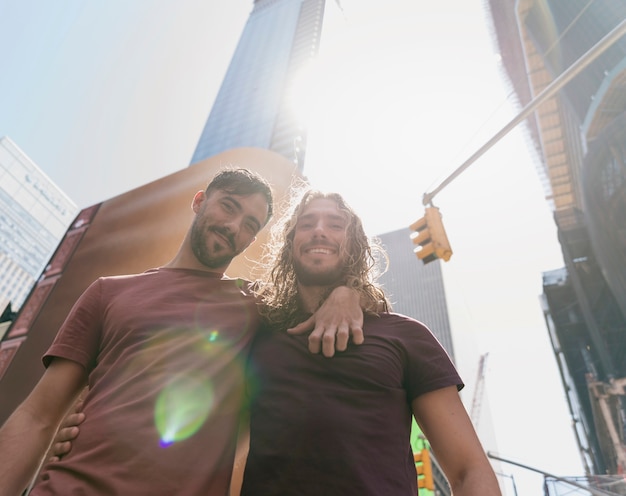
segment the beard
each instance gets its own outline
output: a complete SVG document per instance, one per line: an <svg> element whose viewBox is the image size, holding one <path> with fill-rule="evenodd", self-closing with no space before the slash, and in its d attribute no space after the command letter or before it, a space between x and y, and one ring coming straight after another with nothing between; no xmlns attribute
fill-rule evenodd
<svg viewBox="0 0 626 496"><path fill-rule="evenodd" d="M230 240L231 248L234 243L229 235L215 228L207 227L200 225L196 220L193 224L191 234L191 248L198 261L207 267L213 269L221 268L230 264L232 260L237 254L234 249L226 253L220 253L226 250L223 246L217 243L213 243L213 250L209 249L206 240L206 235L208 231L219 232Z"/></svg>
<svg viewBox="0 0 626 496"><path fill-rule="evenodd" d="M341 280L344 275L342 268L338 265L333 267L326 268L323 270L313 271L306 267L298 260L293 259L293 267L298 283L304 286L332 286Z"/></svg>

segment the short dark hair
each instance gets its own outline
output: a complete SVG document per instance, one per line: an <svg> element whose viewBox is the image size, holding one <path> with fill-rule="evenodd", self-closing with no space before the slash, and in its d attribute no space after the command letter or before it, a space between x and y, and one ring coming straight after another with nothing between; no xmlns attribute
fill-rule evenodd
<svg viewBox="0 0 626 496"><path fill-rule="evenodd" d="M273 196L270 184L260 175L250 170L242 168L231 168L224 169L217 173L208 185L205 192L208 197L211 192L218 190L224 191L231 194L246 196L258 193L263 195L268 205L268 214L265 223L267 223L273 214Z"/></svg>

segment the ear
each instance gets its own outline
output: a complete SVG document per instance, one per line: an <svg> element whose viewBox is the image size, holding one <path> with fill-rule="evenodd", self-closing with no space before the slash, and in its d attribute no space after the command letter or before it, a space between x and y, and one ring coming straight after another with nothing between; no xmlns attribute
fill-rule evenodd
<svg viewBox="0 0 626 496"><path fill-rule="evenodd" d="M191 206L193 211L197 214L202 204L206 198L205 192L201 190L196 193L193 198L192 204Z"/></svg>

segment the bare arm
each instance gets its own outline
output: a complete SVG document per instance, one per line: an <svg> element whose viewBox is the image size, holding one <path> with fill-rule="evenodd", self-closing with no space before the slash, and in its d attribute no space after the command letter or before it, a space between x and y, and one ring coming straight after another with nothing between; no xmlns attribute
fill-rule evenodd
<svg viewBox="0 0 626 496"><path fill-rule="evenodd" d="M300 334L308 330L313 329L309 337L309 350L313 353L320 353L320 348L325 356L330 357L334 355L335 350L345 351L350 335L354 344L361 344L364 340L362 327L363 323L363 312L359 292L344 286L340 286L333 291L315 313L307 320L288 330L289 333Z"/></svg>
<svg viewBox="0 0 626 496"><path fill-rule="evenodd" d="M412 402L413 414L431 445L433 451L451 486L452 492L455 496L502 496L496 477L464 407L455 386L451 386L421 395Z"/></svg>
<svg viewBox="0 0 626 496"><path fill-rule="evenodd" d="M249 430L249 417L243 414L240 424L237 443L237 447L230 488L229 492L229 496L239 496L241 490L247 457L249 450L250 433Z"/></svg>
<svg viewBox="0 0 626 496"><path fill-rule="evenodd" d="M0 495L12 496L20 494L27 486L38 468L43 457L62 418L87 381L84 368L75 362L62 359L54 359L47 369L39 382L27 398L8 419L0 431Z"/></svg>

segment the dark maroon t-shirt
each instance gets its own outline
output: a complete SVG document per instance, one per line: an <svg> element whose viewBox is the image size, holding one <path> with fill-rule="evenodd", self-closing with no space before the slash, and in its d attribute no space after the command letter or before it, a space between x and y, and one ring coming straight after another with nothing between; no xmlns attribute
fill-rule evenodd
<svg viewBox="0 0 626 496"><path fill-rule="evenodd" d="M85 421L70 453L59 462L48 464L31 495L102 495L165 496L227 495L233 466L239 415L243 400L245 359L251 339L259 324L255 301L242 280L222 279L220 275L202 271L160 268L137 275L101 278L92 284L77 302L44 358L46 364L56 356L83 364L89 375L89 392L84 403Z"/></svg>
<svg viewBox="0 0 626 496"><path fill-rule="evenodd" d="M462 389L462 381L449 357L430 330L416 320L392 313L366 317L364 325L365 342L359 346L350 344L347 350L329 358L308 352L306 335L294 336L265 329L256 336L251 349L249 369L251 428L251 443L243 481L242 496L296 495L329 496L405 495L413 496L417 493L415 465L410 444L412 418L411 403L419 394L454 385Z"/></svg>

